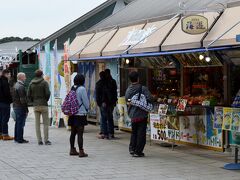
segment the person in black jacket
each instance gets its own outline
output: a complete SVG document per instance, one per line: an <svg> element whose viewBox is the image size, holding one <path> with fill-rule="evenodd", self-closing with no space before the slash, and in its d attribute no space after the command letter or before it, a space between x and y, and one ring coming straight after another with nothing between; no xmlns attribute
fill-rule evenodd
<svg viewBox="0 0 240 180"><path fill-rule="evenodd" d="M101 110L101 107L104 102L105 96L104 98L103 89L105 82L106 84L105 72L103 71L102 70L99 74L100 79L97 81L95 90L96 94L96 100L97 104ZM99 135L101 135L98 137L102 138L103 132L104 127L103 126L102 117L101 115L100 122L100 131Z"/></svg>
<svg viewBox="0 0 240 180"><path fill-rule="evenodd" d="M2 75L0 79L0 139L7 140L11 140L15 139L13 137L9 136L8 131L8 124L10 116L10 105L12 102L12 98L8 81L9 81L11 75L9 70L5 69L4 71L3 69Z"/></svg>
<svg viewBox="0 0 240 180"><path fill-rule="evenodd" d="M17 82L14 86L13 91L13 106L14 112L16 116L15 131L15 136L14 138L16 143L28 143L28 141L23 138L24 129L25 123L28 113L27 94L24 84L26 79L26 77L25 73L21 73L20 71L17 76Z"/></svg>
<svg viewBox="0 0 240 180"><path fill-rule="evenodd" d="M99 82L97 86L98 86L99 91L98 91L101 97L99 102L97 102L101 112L101 125L102 133L104 133L99 136L100 139L104 139L115 138L114 133L114 132L113 111L117 101L117 86L116 82L112 77L109 69L104 70L105 76L104 80Z"/></svg>

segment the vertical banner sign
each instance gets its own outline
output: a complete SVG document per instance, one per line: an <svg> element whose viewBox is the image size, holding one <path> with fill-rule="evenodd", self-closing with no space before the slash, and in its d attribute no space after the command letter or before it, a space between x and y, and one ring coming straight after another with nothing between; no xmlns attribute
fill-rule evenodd
<svg viewBox="0 0 240 180"><path fill-rule="evenodd" d="M45 71L45 75L44 79L48 82L50 87L51 87L50 83L52 82L50 82L51 76L51 63L50 48L50 42L47 42L45 45L45 56L46 62Z"/></svg>
<svg viewBox="0 0 240 180"><path fill-rule="evenodd" d="M54 68L53 77L53 88L52 86L54 97L54 102L53 115L52 126L59 127L59 121L61 117L61 103L62 99L58 97L60 97L60 85L58 75L59 77L58 70L58 64L57 47L57 40L56 38L53 48L53 58L54 56L53 65L53 70Z"/></svg>
<svg viewBox="0 0 240 180"><path fill-rule="evenodd" d="M51 74L51 54L50 47L50 43L49 41L44 45L45 47L45 59L46 63L45 66L45 74L44 79L48 82L50 90L51 92L52 90L51 77L52 77ZM52 91L51 93L50 103L51 109L51 118L53 117L52 114L53 116L52 107L53 104L52 99L53 101L52 95Z"/></svg>
<svg viewBox="0 0 240 180"><path fill-rule="evenodd" d="M57 40L56 38L53 49L54 51L53 50L54 58L54 96L55 98L59 98L60 96L60 83L57 81L59 81L59 77L57 76L59 76L58 71L58 62L57 47Z"/></svg>
<svg viewBox="0 0 240 180"><path fill-rule="evenodd" d="M39 69L43 70L43 68L42 61L40 60L41 56L40 58L41 48L40 43L37 48L36 48L38 60Z"/></svg>
<svg viewBox="0 0 240 180"><path fill-rule="evenodd" d="M70 70L71 72L70 62L68 61L69 57L69 48L70 40L68 39L64 44L64 77L66 86L67 94L70 90L71 86L71 74Z"/></svg>

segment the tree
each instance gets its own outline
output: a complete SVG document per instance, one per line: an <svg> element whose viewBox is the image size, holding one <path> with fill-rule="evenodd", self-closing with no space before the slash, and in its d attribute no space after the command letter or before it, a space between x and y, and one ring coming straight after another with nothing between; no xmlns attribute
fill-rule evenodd
<svg viewBox="0 0 240 180"><path fill-rule="evenodd" d="M0 44L14 41L40 41L40 39L35 39L28 37L21 38L19 37L7 37L0 39Z"/></svg>

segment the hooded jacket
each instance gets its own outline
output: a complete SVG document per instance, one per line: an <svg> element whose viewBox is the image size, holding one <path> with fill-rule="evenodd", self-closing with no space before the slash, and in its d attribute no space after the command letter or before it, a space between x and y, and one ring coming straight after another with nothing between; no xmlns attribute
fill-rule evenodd
<svg viewBox="0 0 240 180"><path fill-rule="evenodd" d="M30 83L28 90L28 97L29 101L33 103L33 106L48 106L48 101L50 97L50 92L48 82L46 81L41 77L35 77Z"/></svg>

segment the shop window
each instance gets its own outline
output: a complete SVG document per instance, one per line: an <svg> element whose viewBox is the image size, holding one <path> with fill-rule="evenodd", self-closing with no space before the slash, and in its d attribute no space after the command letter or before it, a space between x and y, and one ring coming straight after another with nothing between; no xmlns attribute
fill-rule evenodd
<svg viewBox="0 0 240 180"><path fill-rule="evenodd" d="M215 103L214 104L214 105L223 103L223 68L221 67L210 67L200 68L197 67L193 68L186 68L184 69L183 80L183 85L184 89L183 90L183 94L187 97L192 97L190 98L189 99L189 104L199 104L204 100L209 100Z"/></svg>
<svg viewBox="0 0 240 180"><path fill-rule="evenodd" d="M28 60L27 56L24 56L22 60L22 64L26 65L27 63L28 65Z"/></svg>
<svg viewBox="0 0 240 180"><path fill-rule="evenodd" d="M179 96L180 94L180 75L177 69L175 68L166 68L162 69L150 69L149 72L150 73L149 77L151 77L149 80L149 88L151 92L151 93L160 98L169 98L173 96Z"/></svg>

